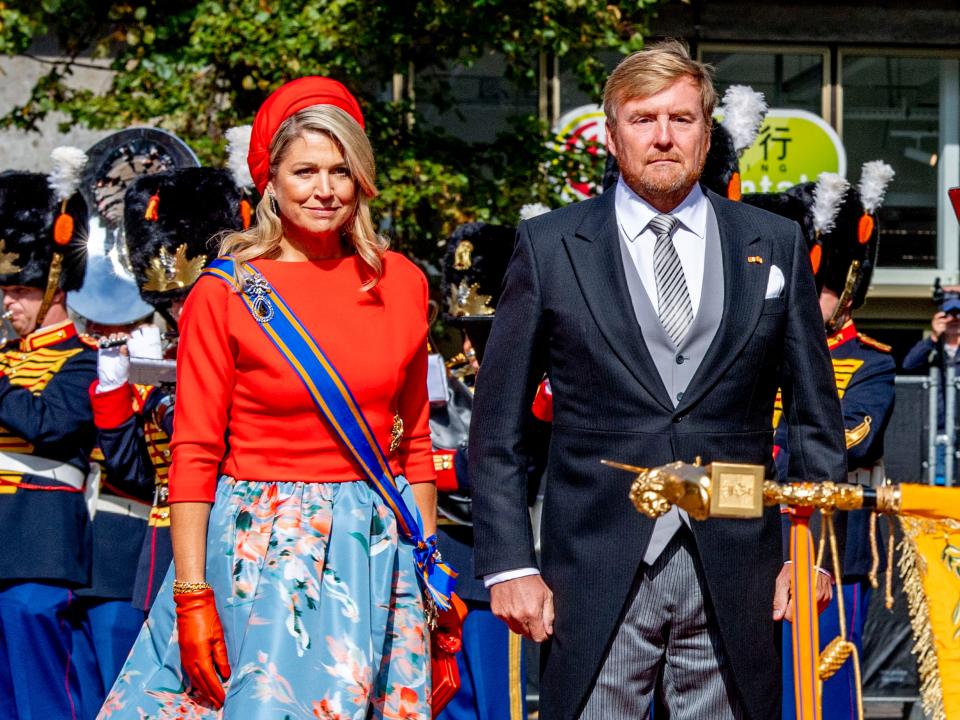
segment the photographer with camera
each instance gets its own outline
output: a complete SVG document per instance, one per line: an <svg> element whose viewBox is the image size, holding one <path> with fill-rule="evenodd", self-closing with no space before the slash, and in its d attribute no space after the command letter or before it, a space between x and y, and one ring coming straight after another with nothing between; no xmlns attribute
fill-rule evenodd
<svg viewBox="0 0 960 720"><path fill-rule="evenodd" d="M930 335L917 343L912 347L903 360L903 370L908 371L928 371L932 367L939 367L940 373L938 392L937 425L937 447L935 477L938 485L946 484L945 471L946 432L945 409L946 381L946 371L949 366L956 368L960 338L960 286L949 286L941 289L938 281L935 287L934 294L935 299L939 298L939 309L932 317Z"/></svg>

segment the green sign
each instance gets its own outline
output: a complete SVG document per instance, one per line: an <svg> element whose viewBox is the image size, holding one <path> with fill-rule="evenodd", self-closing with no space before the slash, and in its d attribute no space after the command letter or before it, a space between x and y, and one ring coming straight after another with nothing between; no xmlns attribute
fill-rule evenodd
<svg viewBox="0 0 960 720"><path fill-rule="evenodd" d="M846 155L841 141L835 130L821 118L807 111L795 109L771 109L766 116L755 141L740 158L741 185L743 194L762 192L781 192L796 184L813 181L823 172L832 172L846 176Z"/></svg>

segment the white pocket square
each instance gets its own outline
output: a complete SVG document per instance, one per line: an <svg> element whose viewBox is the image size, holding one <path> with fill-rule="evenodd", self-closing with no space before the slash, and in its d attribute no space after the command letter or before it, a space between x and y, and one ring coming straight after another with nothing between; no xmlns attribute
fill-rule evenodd
<svg viewBox="0 0 960 720"><path fill-rule="evenodd" d="M779 267L775 265L771 265L765 295L765 299L772 299L780 297L785 283L783 274Z"/></svg>

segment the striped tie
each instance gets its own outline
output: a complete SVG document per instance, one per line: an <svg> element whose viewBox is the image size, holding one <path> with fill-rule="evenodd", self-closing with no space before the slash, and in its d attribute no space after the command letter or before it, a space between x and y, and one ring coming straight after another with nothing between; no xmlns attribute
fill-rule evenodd
<svg viewBox="0 0 960 720"><path fill-rule="evenodd" d="M654 250L654 267L659 303L659 319L666 332L676 346L680 346L693 320L692 307L680 260L671 238L672 234L679 222L674 216L667 214L659 214L647 225L657 235Z"/></svg>

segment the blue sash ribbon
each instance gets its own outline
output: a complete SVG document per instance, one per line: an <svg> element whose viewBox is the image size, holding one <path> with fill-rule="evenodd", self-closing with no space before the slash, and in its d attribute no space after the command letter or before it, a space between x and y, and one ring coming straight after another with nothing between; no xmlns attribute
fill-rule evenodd
<svg viewBox="0 0 960 720"><path fill-rule="evenodd" d="M445 610L449 607L457 573L440 559L436 535L425 538L417 519L410 511L401 496L386 458L358 405L346 384L320 348L283 299L256 268L247 262L240 267L244 280L240 295L254 319L301 380L328 424L349 450L365 473L373 488L393 512L402 535L413 544L417 571L423 585L438 608ZM228 256L214 259L202 273L220 278L236 290L233 259Z"/></svg>

